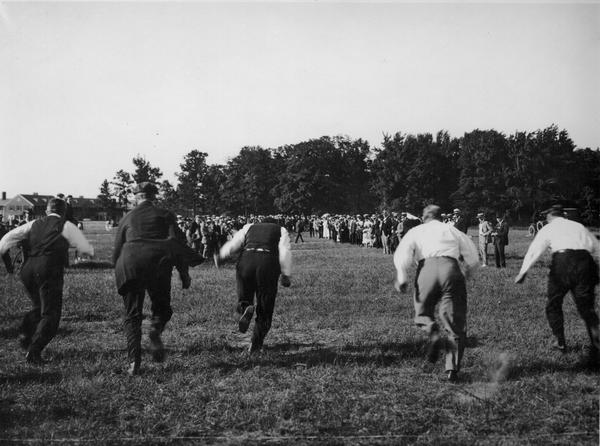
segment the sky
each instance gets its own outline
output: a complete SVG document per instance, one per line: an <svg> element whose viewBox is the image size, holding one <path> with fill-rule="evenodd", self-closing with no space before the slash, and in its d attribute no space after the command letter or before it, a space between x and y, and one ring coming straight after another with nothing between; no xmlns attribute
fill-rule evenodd
<svg viewBox="0 0 600 446"><path fill-rule="evenodd" d="M138 154L163 170L164 178L173 181L185 154L195 149L209 153L208 164L225 163L245 145L272 148L326 135L368 139L372 147L379 147L385 133L434 133L445 128L455 138L475 129L494 129L509 134L519 131L534 131L554 124L567 131L578 147L600 147L600 3L405 3L401 2L371 3L300 2L202 3L20 3L0 2L0 189L10 197L18 193L69 194L96 197L100 183L120 169L133 170L131 159Z"/></svg>

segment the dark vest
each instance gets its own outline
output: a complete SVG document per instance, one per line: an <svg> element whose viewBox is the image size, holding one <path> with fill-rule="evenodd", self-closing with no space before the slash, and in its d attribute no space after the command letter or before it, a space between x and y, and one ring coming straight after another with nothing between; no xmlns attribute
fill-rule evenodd
<svg viewBox="0 0 600 446"><path fill-rule="evenodd" d="M28 235L28 257L48 257L58 264L66 265L68 260L68 255L69 243L62 235L64 224L64 220L54 216L47 216L34 222Z"/></svg>
<svg viewBox="0 0 600 446"><path fill-rule="evenodd" d="M258 223L250 226L246 234L245 239L244 249L264 249L268 250L272 253L278 253L278 247L281 235L281 227L274 223Z"/></svg>

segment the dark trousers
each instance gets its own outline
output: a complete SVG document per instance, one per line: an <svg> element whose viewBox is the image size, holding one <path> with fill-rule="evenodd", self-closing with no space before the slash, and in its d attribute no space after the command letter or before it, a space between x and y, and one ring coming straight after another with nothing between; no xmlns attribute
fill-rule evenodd
<svg viewBox="0 0 600 446"><path fill-rule="evenodd" d="M314 227L311 226L309 229L309 235L311 238L315 236L315 232Z"/></svg>
<svg viewBox="0 0 600 446"><path fill-rule="evenodd" d="M568 250L568 251L553 254L548 281L548 299L546 307L546 315L552 332L559 340L564 341L564 320L562 306L564 297L568 291L571 291L575 305L586 326L592 347L596 350L600 349L599 326L599 319L594 307L595 303L594 290L599 281L597 265L588 251L582 250Z"/></svg>
<svg viewBox="0 0 600 446"><path fill-rule="evenodd" d="M126 284L126 292L123 296L124 308L124 329L127 341L128 360L139 364L141 360L141 328L143 317L143 304L146 291L147 291L151 301L151 305L152 317L151 322L152 330L162 333L166 324L171 318L173 312L170 304L171 300L170 292L171 286L171 269L160 272L156 277L152 277L145 280L139 279L132 280Z"/></svg>
<svg viewBox="0 0 600 446"><path fill-rule="evenodd" d="M494 242L494 251L496 267L506 267L505 250L505 245L503 241L498 240Z"/></svg>
<svg viewBox="0 0 600 446"><path fill-rule="evenodd" d="M297 234L295 241L295 243L299 243L298 242L299 239L303 241L301 242L304 242L302 235L302 232L300 231L298 231Z"/></svg>
<svg viewBox="0 0 600 446"><path fill-rule="evenodd" d="M256 347L261 347L267 334L270 329L278 287L278 280L280 273L280 268L278 256L271 253L250 251L244 251L237 265L236 274L237 283L238 303L237 312L242 314L247 307L254 304L254 298L256 294L256 319L252 336L252 344Z"/></svg>
<svg viewBox="0 0 600 446"><path fill-rule="evenodd" d="M61 316L64 268L61 263L48 257L30 257L24 265L21 271L21 277L27 293L32 303L32 308L24 317L21 328L23 334L30 342L29 351L41 352L44 347L53 339L58 330Z"/></svg>

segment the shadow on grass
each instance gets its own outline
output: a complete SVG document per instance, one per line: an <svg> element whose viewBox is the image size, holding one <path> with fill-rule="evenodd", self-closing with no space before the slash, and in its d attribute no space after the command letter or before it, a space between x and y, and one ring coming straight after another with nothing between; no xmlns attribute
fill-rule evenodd
<svg viewBox="0 0 600 446"><path fill-rule="evenodd" d="M340 348L323 348L318 345L307 350L298 351L298 344L277 344L273 346L265 346L262 354L243 358L232 361L221 361L213 362L209 367L218 369L223 373L228 373L240 369L249 369L258 366L289 368L305 367L307 368L324 365L356 366L371 365L382 367L388 367L407 359L423 358L425 349L426 343L424 340L414 342L377 344L347 345ZM239 348L235 351L243 350Z"/></svg>
<svg viewBox="0 0 600 446"><path fill-rule="evenodd" d="M583 358L575 363L566 363L558 361L546 360L542 360L526 364L513 367L509 371L507 379L510 380L514 380L558 373L568 373L592 375L598 375L600 371L600 368L590 366L586 358Z"/></svg>
<svg viewBox="0 0 600 446"><path fill-rule="evenodd" d="M110 262L106 261L85 261L81 262L75 263L69 265L68 270L90 270L109 269L113 269L114 265Z"/></svg>
<svg viewBox="0 0 600 446"><path fill-rule="evenodd" d="M5 328L0 329L0 338L8 339L13 338L17 338L20 333L21 333L20 324ZM69 328L61 327L57 331L57 336L65 336L69 335L75 331Z"/></svg>
<svg viewBox="0 0 600 446"><path fill-rule="evenodd" d="M20 373L15 375L8 375L0 374L0 384L18 384L43 383L54 384L62 380L62 374L58 372L46 372L38 370L31 370L24 373Z"/></svg>
<svg viewBox="0 0 600 446"><path fill-rule="evenodd" d="M62 321L71 322L101 322L109 320L114 320L115 318L114 316L103 314L99 314L90 313L86 314L75 314L62 317Z"/></svg>
<svg viewBox="0 0 600 446"><path fill-rule="evenodd" d="M52 356L53 361L71 361L75 360L79 362L84 361L95 361L119 358L119 359L123 358L126 350L125 349L87 350L81 350L71 348L62 350L55 351Z"/></svg>

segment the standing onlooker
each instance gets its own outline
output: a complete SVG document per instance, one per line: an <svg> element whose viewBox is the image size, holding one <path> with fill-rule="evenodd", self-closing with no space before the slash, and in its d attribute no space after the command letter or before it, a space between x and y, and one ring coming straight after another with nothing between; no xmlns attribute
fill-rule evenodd
<svg viewBox="0 0 600 446"><path fill-rule="evenodd" d="M453 210L453 224L455 228L462 232L466 234L468 230L468 226L469 226L467 218L465 217L460 209L457 208Z"/></svg>
<svg viewBox="0 0 600 446"><path fill-rule="evenodd" d="M207 259L212 256L214 261L215 266L218 267L218 235L216 231L215 223L211 218L207 218L205 222L201 224L200 229L202 239L201 240L204 247L203 252L203 257Z"/></svg>
<svg viewBox="0 0 600 446"><path fill-rule="evenodd" d="M488 267L487 262L488 256L487 251L487 247L491 240L492 227L490 222L486 218L484 213L478 213L477 217L479 221L479 229L478 233L479 237L479 255L482 262L482 267Z"/></svg>
<svg viewBox="0 0 600 446"><path fill-rule="evenodd" d="M295 243L297 244L299 239L303 241L301 242L304 243L304 241L302 236L302 232L304 229L304 223L303 219L300 217L296 220L295 226L295 230L296 234Z"/></svg>
<svg viewBox="0 0 600 446"><path fill-rule="evenodd" d="M203 254L204 248L202 241L201 229L202 221L200 215L196 215L193 222L190 225L185 231L186 237L189 245L196 253ZM181 230L182 226L178 224Z"/></svg>
<svg viewBox="0 0 600 446"><path fill-rule="evenodd" d="M495 262L497 268L506 268L505 249L509 242L508 240L509 226L506 220L505 213L498 213L496 218L497 222L491 234L493 238Z"/></svg>
<svg viewBox="0 0 600 446"><path fill-rule="evenodd" d="M381 231L381 235L383 250L384 254L391 254L391 237L393 230L393 222L388 212L385 209L383 212L383 218Z"/></svg>
<svg viewBox="0 0 600 446"><path fill-rule="evenodd" d="M515 279L515 283L522 283L529 269L549 247L552 254L552 261L548 278L548 300L546 306L546 315L551 329L556 339L553 347L565 352L566 346L562 306L564 297L567 292L571 291L577 309L586 326L590 340L589 365L595 368L599 367L600 337L599 318L594 308L595 302L594 290L599 281L598 265L595 260L600 256L600 243L583 225L563 217L564 213L561 206L554 206L547 215L548 224L539 231L532 242L524 258L520 272Z"/></svg>
<svg viewBox="0 0 600 446"><path fill-rule="evenodd" d="M394 255L394 262L397 272L396 288L403 293L406 289L408 280L408 272L414 264L414 260L418 261L415 284L414 304L415 310L415 323L429 334L430 343L428 357L431 362L435 362L442 347L446 350L445 370L450 381L456 381L465 345L466 335L465 330L467 306L467 296L465 278L459 266L459 259L464 260L467 274L478 265L477 249L466 235L450 225L441 222L440 206L430 205L423 210L423 224L411 229L402 239ZM442 338L434 315L435 306L439 303L439 316L450 338L446 343Z"/></svg>

